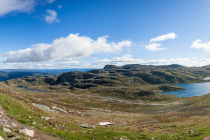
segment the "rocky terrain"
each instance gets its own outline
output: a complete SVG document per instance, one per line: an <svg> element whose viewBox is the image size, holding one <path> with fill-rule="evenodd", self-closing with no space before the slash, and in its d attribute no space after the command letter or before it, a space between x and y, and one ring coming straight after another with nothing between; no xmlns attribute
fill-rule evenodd
<svg viewBox="0 0 210 140"><path fill-rule="evenodd" d="M86 72L67 72L60 75L50 76L25 77L9 80L0 84L0 102L2 106L2 120L15 120L1 125L0 134L4 140L19 137L22 139L69 139L84 139L107 140L111 139L122 140L140 139L144 140L151 139L192 139L192 140L206 138L210 133L209 113L210 107L210 94L198 97L178 98L179 97L160 94L158 91L183 90L183 88L170 85L176 83L203 82L203 78L209 76L210 72L207 67L197 68L189 68L178 65L160 66L128 65L120 67L111 65L107 65L103 69L93 70ZM34 131L34 136L32 137L20 132L25 128ZM19 88L18 86L26 86L28 89ZM13 122L18 127L14 128ZM8 129L12 132L3 131ZM40 89L38 90L28 90L30 89ZM38 138L38 134L43 137Z"/></svg>
<svg viewBox="0 0 210 140"><path fill-rule="evenodd" d="M68 91L82 89L87 89L94 93L100 93L105 95L129 98L138 98L146 95L151 96L156 96L160 91L181 90L184 88L172 86L171 84L179 83L200 82L204 82L203 77L204 78L210 75L210 71L206 68L192 68L173 64L175 65L163 66L158 66L136 65L126 65L121 67L112 65L106 65L103 69L93 70L87 72L75 71L67 72L60 75L48 76L42 76L32 77L28 76L16 79L9 80L4 83L9 85L24 86L31 86L35 87L37 86L44 85L43 89L49 91Z"/></svg>

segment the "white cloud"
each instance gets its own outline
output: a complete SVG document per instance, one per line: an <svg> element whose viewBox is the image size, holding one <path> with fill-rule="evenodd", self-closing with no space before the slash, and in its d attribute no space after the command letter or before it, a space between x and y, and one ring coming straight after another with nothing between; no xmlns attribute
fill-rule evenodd
<svg viewBox="0 0 210 140"><path fill-rule="evenodd" d="M58 5L58 8L61 9L62 7L62 5Z"/></svg>
<svg viewBox="0 0 210 140"><path fill-rule="evenodd" d="M159 47L163 45L156 43L151 43L153 44L146 45L145 48L146 49L150 51L157 51L167 49L165 48L161 48Z"/></svg>
<svg viewBox="0 0 210 140"><path fill-rule="evenodd" d="M153 38L149 41L151 42L155 42L162 41L170 39L175 39L176 38L176 34L172 32L173 33L169 33L165 35L159 36L155 38Z"/></svg>
<svg viewBox="0 0 210 140"><path fill-rule="evenodd" d="M52 3L57 0L46 0L50 5Z"/></svg>
<svg viewBox="0 0 210 140"><path fill-rule="evenodd" d="M121 66L127 64L139 64L143 62L144 61L140 59L136 59L132 58L132 55L128 54L121 57L116 57L112 59L104 59L93 62L93 64L91 65L98 66L103 66L107 64L111 64Z"/></svg>
<svg viewBox="0 0 210 140"><path fill-rule="evenodd" d="M14 12L30 12L33 8L35 5L35 0L0 0L0 17L9 13Z"/></svg>
<svg viewBox="0 0 210 140"><path fill-rule="evenodd" d="M133 64L152 65L162 65L179 64L185 66L193 67L194 66L198 67L205 66L210 64L210 59L206 58L200 58L202 59L194 58L177 58L163 59L149 60L137 59L133 58L130 54L120 57L116 57L112 59L105 59L99 60L92 62L80 62L75 60L58 62L28 62L8 63L0 63L0 69L62 69L81 68L103 68L105 65L110 64L120 66L128 64Z"/></svg>
<svg viewBox="0 0 210 140"><path fill-rule="evenodd" d="M47 14L45 16L45 21L49 24L51 24L55 22L60 22L60 21L57 17L57 12L53 10L49 9L47 10L46 11Z"/></svg>
<svg viewBox="0 0 210 140"><path fill-rule="evenodd" d="M199 59L197 58L175 58L165 59L147 60L131 58L133 57L130 55L126 55L122 57L116 57L112 59L104 59L93 62L91 65L89 63L89 66L92 66L92 68L96 67L101 68L105 66L103 65L111 64L115 65L120 66L128 64L134 64L151 65L164 65L177 64L190 67L194 67L194 66L198 67L205 66L210 64L210 59L206 58Z"/></svg>
<svg viewBox="0 0 210 140"><path fill-rule="evenodd" d="M198 39L194 41L190 48L198 49L202 49L207 52L210 52L210 42L205 43L201 43L203 42L199 39Z"/></svg>
<svg viewBox="0 0 210 140"><path fill-rule="evenodd" d="M4 62L32 62L53 61L61 61L70 60L78 58L83 58L88 56L92 54L103 53L117 53L121 51L122 47L127 46L131 46L132 42L127 40L115 43L116 42L107 43L107 38L108 36L99 37L96 41L88 37L84 36L79 36L79 34L70 34L70 35L66 37L62 37L58 39L55 39L52 44L47 44L43 43L35 44L28 48L21 50L15 51L11 51L5 54L4 57Z"/></svg>

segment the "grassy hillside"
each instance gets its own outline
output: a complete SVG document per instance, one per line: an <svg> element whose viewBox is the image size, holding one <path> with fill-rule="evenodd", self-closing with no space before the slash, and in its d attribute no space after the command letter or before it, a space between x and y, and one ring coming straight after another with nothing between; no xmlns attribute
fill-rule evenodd
<svg viewBox="0 0 210 140"><path fill-rule="evenodd" d="M86 72L67 72L60 75L50 76L24 77L3 82L9 86L7 86L1 83L0 88L0 97L0 102L8 113L20 122L26 125L33 126L49 135L60 137L64 139L93 139L98 140L119 139L132 139L136 140L159 139L190 139L194 140L204 138L210 134L209 112L210 108L210 94L199 97L177 98L179 97L160 94L159 91L184 90L171 84L183 82L204 82L203 78L210 75L210 71L205 68L189 68L178 65L160 66L128 65L120 67L111 65L107 65L104 69L94 70ZM37 89L46 90L46 92L40 92L32 90L26 90L16 87L21 85L33 89ZM110 122L114 125L99 125L100 122ZM91 125L91 128L84 128L80 125ZM46 120L42 118L48 117L51 118Z"/></svg>
<svg viewBox="0 0 210 140"><path fill-rule="evenodd" d="M2 84L0 86L0 102L9 115L13 117L23 124L25 125L32 126L44 132L49 135L60 137L67 140L74 139L92 139L99 140L118 139L116 140L125 139L141 140L158 139L188 139L197 140L204 138L210 134L209 112L210 108L210 95L200 96L202 97L178 98L170 99L170 102L144 101L134 101L132 100L94 95L83 90L76 93L49 93L51 92L43 93L32 91L28 91L15 87L11 87L13 90ZM53 112L41 109L33 105L35 103L57 111ZM84 128L80 126L82 124L94 125L96 128ZM111 122L113 125L100 126L98 122ZM4 133L1 129L0 133L6 138L8 134ZM54 119L42 119L48 117ZM12 132L19 135L16 131Z"/></svg>

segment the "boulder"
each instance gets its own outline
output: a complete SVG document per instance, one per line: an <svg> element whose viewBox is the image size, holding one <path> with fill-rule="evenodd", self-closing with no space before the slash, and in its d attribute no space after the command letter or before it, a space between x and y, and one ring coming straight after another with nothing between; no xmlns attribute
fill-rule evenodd
<svg viewBox="0 0 210 140"><path fill-rule="evenodd" d="M12 131L8 128L3 128L3 131L7 133L11 133Z"/></svg>
<svg viewBox="0 0 210 140"><path fill-rule="evenodd" d="M95 126L93 125L83 124L79 126L82 126L80 127L92 129L93 128L94 130Z"/></svg>
<svg viewBox="0 0 210 140"><path fill-rule="evenodd" d="M20 140L22 138L19 136L15 136L11 138L8 139L11 140Z"/></svg>
<svg viewBox="0 0 210 140"><path fill-rule="evenodd" d="M33 137L34 135L34 131L32 130L30 130L26 128L22 129L19 129L19 132L22 133L26 134L28 136Z"/></svg>
<svg viewBox="0 0 210 140"><path fill-rule="evenodd" d="M13 128L14 127L16 127L18 126L14 123L12 123Z"/></svg>

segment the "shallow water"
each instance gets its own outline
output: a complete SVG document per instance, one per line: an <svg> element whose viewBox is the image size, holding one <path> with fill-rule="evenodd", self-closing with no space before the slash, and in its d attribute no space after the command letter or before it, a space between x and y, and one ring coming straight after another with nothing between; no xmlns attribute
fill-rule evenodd
<svg viewBox="0 0 210 140"><path fill-rule="evenodd" d="M18 86L18 87L23 89L26 90L33 90L39 92L47 92L44 90L33 89L29 89L25 86Z"/></svg>
<svg viewBox="0 0 210 140"><path fill-rule="evenodd" d="M185 97L196 96L200 96L210 93L210 82L207 82L203 83L188 83L176 84L175 86L183 87L187 89L188 90L173 91L161 92L161 93L169 95L177 95L179 97Z"/></svg>

